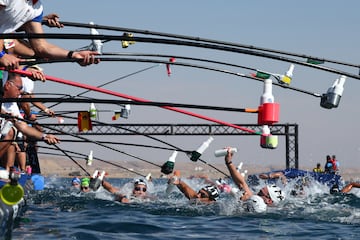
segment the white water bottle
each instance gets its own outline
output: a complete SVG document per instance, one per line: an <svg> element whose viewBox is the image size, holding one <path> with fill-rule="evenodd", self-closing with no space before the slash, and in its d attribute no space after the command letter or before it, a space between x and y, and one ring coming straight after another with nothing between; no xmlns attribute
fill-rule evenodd
<svg viewBox="0 0 360 240"><path fill-rule="evenodd" d="M203 144L195 151L201 154L203 154L204 151L208 148L210 144L214 139L213 137L210 137L207 141L203 142Z"/></svg>
<svg viewBox="0 0 360 240"><path fill-rule="evenodd" d="M95 170L92 176L92 178L97 178L98 174L99 171L97 170Z"/></svg>
<svg viewBox="0 0 360 240"><path fill-rule="evenodd" d="M274 97L272 93L272 80L270 79L265 79L264 82L264 88L263 93L260 99L260 105L264 104L265 103L274 103Z"/></svg>
<svg viewBox="0 0 360 240"><path fill-rule="evenodd" d="M220 150L216 150L214 153L215 157L219 157L226 156L228 151L228 149L218 149ZM237 148L230 148L230 152L233 153L237 152Z"/></svg>
<svg viewBox="0 0 360 240"><path fill-rule="evenodd" d="M280 84L281 83L285 84L290 85L290 82L291 84L294 68L294 64L291 64L288 70L285 74L286 75L282 75L281 78Z"/></svg>
<svg viewBox="0 0 360 240"><path fill-rule="evenodd" d="M106 173L105 171L102 171L101 175L99 176L99 180L103 181L101 180L103 180Z"/></svg>
<svg viewBox="0 0 360 240"><path fill-rule="evenodd" d="M100 54L102 54L102 50L103 44L101 40L97 39L92 39L92 50L98 52ZM99 35L99 32L94 28L90 28L90 34L93 35ZM88 24L94 25L93 21Z"/></svg>
<svg viewBox="0 0 360 240"><path fill-rule="evenodd" d="M91 102L89 111L90 113L90 117L92 118L96 118L97 114L97 111L94 103L92 103Z"/></svg>
<svg viewBox="0 0 360 240"><path fill-rule="evenodd" d="M152 177L151 174L152 173L148 173L146 177L144 178L148 181L150 181Z"/></svg>
<svg viewBox="0 0 360 240"><path fill-rule="evenodd" d="M91 150L89 154L87 159L87 163L85 163L89 166L91 166L93 161L93 151Z"/></svg>
<svg viewBox="0 0 360 240"><path fill-rule="evenodd" d="M236 169L240 174L243 164L243 162L240 162Z"/></svg>
<svg viewBox="0 0 360 240"><path fill-rule="evenodd" d="M204 142L203 143L197 150L192 152L191 155L190 159L193 161L197 161L203 153L209 146L210 144L214 139L213 137L209 137L209 139Z"/></svg>
<svg viewBox="0 0 360 240"><path fill-rule="evenodd" d="M163 164L161 168L161 172L165 174L169 174L173 171L175 164L176 157L178 153L176 150L175 150L169 158L168 161Z"/></svg>

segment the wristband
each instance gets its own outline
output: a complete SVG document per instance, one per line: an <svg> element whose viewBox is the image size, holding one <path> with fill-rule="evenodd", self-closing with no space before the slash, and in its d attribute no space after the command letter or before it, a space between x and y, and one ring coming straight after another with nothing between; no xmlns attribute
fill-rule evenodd
<svg viewBox="0 0 360 240"><path fill-rule="evenodd" d="M51 109L47 108L43 110L44 112L48 114L50 110Z"/></svg>
<svg viewBox="0 0 360 240"><path fill-rule="evenodd" d="M6 54L5 50L2 50L0 53L0 58L1 58Z"/></svg>
<svg viewBox="0 0 360 240"><path fill-rule="evenodd" d="M74 51L69 51L67 55L68 60L69 59L72 59L72 57L74 53Z"/></svg>
<svg viewBox="0 0 360 240"><path fill-rule="evenodd" d="M228 165L232 164L232 161L228 162L226 162L226 165Z"/></svg>
<svg viewBox="0 0 360 240"><path fill-rule="evenodd" d="M41 139L44 141L47 135L48 134L43 134Z"/></svg>

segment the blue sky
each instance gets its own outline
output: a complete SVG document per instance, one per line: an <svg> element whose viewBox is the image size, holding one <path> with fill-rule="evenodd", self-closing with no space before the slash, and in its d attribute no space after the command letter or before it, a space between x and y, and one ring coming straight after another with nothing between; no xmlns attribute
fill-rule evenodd
<svg viewBox="0 0 360 240"><path fill-rule="evenodd" d="M360 2L353 0L344 2L338 1L234 1L110 1L55 1L43 0L45 14L54 12L58 13L63 21L85 23L92 21L97 24L133 28L208 38L309 55L353 63L359 63L358 46L360 39L358 28ZM358 106L360 98L358 92L360 88L358 80L348 78L339 108L328 110L320 107L320 99L294 91L273 87L273 93L281 108L280 123L299 123L300 168L310 168L318 162L324 164L326 154L336 154L341 163L342 168L356 167L360 157L359 130L358 120L360 113ZM168 77L164 66L160 66L140 74L130 77L108 86L108 88L125 94L156 101L245 108L257 108L263 89L263 83L248 79L196 69L174 66L172 76ZM142 43L137 43L124 50L118 42L109 42L104 45L104 52L121 52L170 54L224 61L277 73L283 73L289 68L289 63L240 54L187 47ZM82 68L73 63L45 65L46 74L66 79L97 85L152 65L143 63L103 62L98 65ZM227 146L237 147L239 151L236 156L237 161L242 161L246 164L257 164L285 166L285 147L282 139L277 150L264 150L259 147L259 137L217 137L202 157L208 162L220 161L213 156L214 150ZM130 119L119 119L118 123L203 123L203 121L154 107L137 107L133 106ZM339 75L295 65L292 86L317 93L324 93ZM255 115L240 113L233 113L190 110L207 116L234 123L255 124L257 120ZM104 156L108 159L125 159L129 161L137 161L116 153L90 145L80 144L76 146L61 143L62 148L88 153L90 149L96 148L94 155ZM125 151L153 162L164 162L172 153L165 151L120 147ZM196 149L207 137L162 137L166 141L185 149ZM58 92L76 94L83 90L48 82L44 84L38 83L36 92ZM67 49L74 49L90 44L81 40L49 40ZM72 33L88 33L88 29L66 28L61 30L45 28L45 32ZM120 142L131 142L157 144L146 139L120 136L113 139ZM356 74L359 70L339 66L327 65ZM113 98L99 93L89 93L88 97ZM111 116L100 114L100 121L111 122ZM75 107L68 105L58 105L55 110L71 109ZM177 161L191 161L184 155L178 155ZM230 70L248 74L249 70L237 69ZM104 34L116 34L113 32L99 31ZM109 109L109 106L97 106L101 109ZM84 110L88 110L88 105L84 105Z"/></svg>

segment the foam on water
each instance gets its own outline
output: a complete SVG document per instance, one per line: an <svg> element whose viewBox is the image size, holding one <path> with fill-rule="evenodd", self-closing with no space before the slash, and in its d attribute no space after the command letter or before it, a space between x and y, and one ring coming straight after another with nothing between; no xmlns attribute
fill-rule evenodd
<svg viewBox="0 0 360 240"><path fill-rule="evenodd" d="M153 183L149 185L149 193L157 197L154 201L140 201L129 204L124 204L113 201L113 196L101 188L95 193L86 194L70 191L70 179L54 178L48 180L44 191L31 193L27 210L15 227L13 234L14 239L21 239L25 236L38 239L118 239L120 235L125 239L141 239L145 237L152 239L168 239L169 233L174 239L204 238L220 239L225 238L268 238L287 239L291 238L306 239L313 237L320 239L338 238L345 239L351 239L360 235L360 202L359 193L357 189L348 194L330 195L328 186L310 181L304 185L301 194L295 195L290 194L292 190L296 188L301 180L294 180L282 187L286 194L286 200L278 207L269 207L266 213L249 213L244 210L238 200L238 196L222 193L220 199L215 204L207 205L191 204L176 187L169 195L164 194L167 186L166 179L155 179ZM131 191L133 179L110 179L113 185L120 188L125 192ZM205 185L204 180L194 179L186 179L187 183L197 191ZM261 182L259 186L252 186L255 191L265 184Z"/></svg>

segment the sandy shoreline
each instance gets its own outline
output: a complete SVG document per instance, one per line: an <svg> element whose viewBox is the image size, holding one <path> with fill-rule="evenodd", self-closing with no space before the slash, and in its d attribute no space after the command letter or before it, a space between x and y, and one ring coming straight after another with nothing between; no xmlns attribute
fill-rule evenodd
<svg viewBox="0 0 360 240"><path fill-rule="evenodd" d="M117 162L113 162L114 166L107 163L99 162L94 162L92 166L87 166L85 162L77 161L87 172L91 174L96 170L103 170L107 172L107 178L132 178L140 176L138 175L145 176L150 173L155 179L161 176L160 169L155 166L152 166L144 169L140 164L132 164L122 165L121 161ZM48 157L44 158L40 157L40 165L42 173L45 176L72 177L72 175L86 176L86 173L80 167L70 160L65 158ZM225 176L222 173L204 164L190 161L187 163L176 163L175 169L180 170L183 177L187 177L195 175L206 175L211 178L215 179ZM255 165L251 166L244 166L243 169L247 169L249 174L256 174L264 172L268 172L274 169L284 169L280 166L264 166ZM360 178L360 169L341 169L340 173L345 181L358 181ZM211 164L215 167L228 175L229 174L224 164ZM118 167L119 166L133 170L134 172ZM302 170L308 170L312 168L305 168Z"/></svg>

